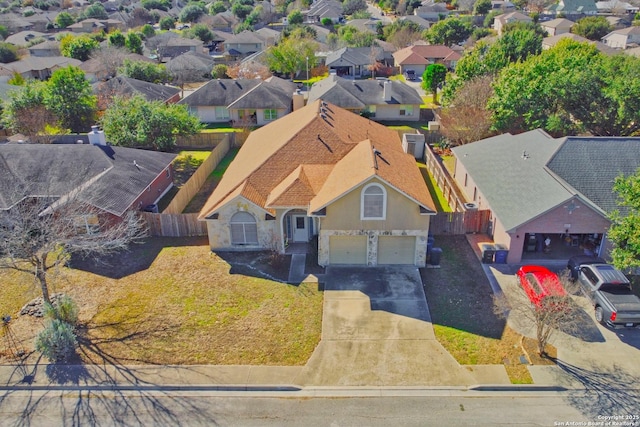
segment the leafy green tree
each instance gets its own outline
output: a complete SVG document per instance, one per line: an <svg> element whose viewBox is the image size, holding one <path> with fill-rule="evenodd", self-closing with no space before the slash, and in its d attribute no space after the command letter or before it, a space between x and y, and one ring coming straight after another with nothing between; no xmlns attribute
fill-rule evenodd
<svg viewBox="0 0 640 427"><path fill-rule="evenodd" d="M97 104L97 99L92 92L91 86L85 77L84 72L77 67L71 66L55 70L47 82L46 89L44 95L45 104L49 110L53 112L60 120L62 126L70 129L74 132L86 132L94 122Z"/></svg>
<svg viewBox="0 0 640 427"><path fill-rule="evenodd" d="M108 40L108 44L111 46L120 47L124 47L126 42L126 39L124 35L121 31L116 29L110 33L109 34L107 38Z"/></svg>
<svg viewBox="0 0 640 427"><path fill-rule="evenodd" d="M9 63L18 60L18 50L16 46L12 44L4 42L0 42L0 62L5 63Z"/></svg>
<svg viewBox="0 0 640 427"><path fill-rule="evenodd" d="M212 78L219 79L228 78L227 71L227 66L224 64L218 64L213 67L212 72Z"/></svg>
<svg viewBox="0 0 640 427"><path fill-rule="evenodd" d="M84 12L83 15L85 19L108 19L108 15L101 2L96 2L87 7Z"/></svg>
<svg viewBox="0 0 640 427"><path fill-rule="evenodd" d="M608 232L608 238L613 244L613 248L611 252L612 263L619 269L626 271L632 270L640 268L640 168L634 174L626 177L622 176L617 177L614 183L613 190L617 195L619 200L618 205L626 211L623 215L618 208L610 214L612 224Z"/></svg>
<svg viewBox="0 0 640 427"><path fill-rule="evenodd" d="M301 24L304 22L304 18L301 11L298 9L294 9L287 17L287 21L289 25L292 25Z"/></svg>
<svg viewBox="0 0 640 427"><path fill-rule="evenodd" d="M495 17L498 16L503 13L501 10L492 10L492 11L488 13L485 17L483 21L483 27L488 28L493 26Z"/></svg>
<svg viewBox="0 0 640 427"><path fill-rule="evenodd" d="M34 80L27 80L19 89L10 91L3 103L2 116L2 121L3 125L15 133L20 133L31 136L43 133L47 125L54 125L58 123L58 118L50 111L46 108L44 96L46 86L46 82Z"/></svg>
<svg viewBox="0 0 640 427"><path fill-rule="evenodd" d="M105 133L109 135L111 141L114 145L134 147L151 147L155 149L168 151L175 147L176 137L180 135L191 135L200 131L201 125L197 117L190 115L186 106L177 104L165 104L159 101L148 101L138 94L130 98L115 97L111 105L105 112L101 121Z"/></svg>
<svg viewBox="0 0 640 427"><path fill-rule="evenodd" d="M8 84L16 86L23 86L25 85L27 80L19 73L14 71L11 78L8 80Z"/></svg>
<svg viewBox="0 0 640 427"><path fill-rule="evenodd" d="M333 26L333 21L331 18L325 17L321 19L321 24L324 26Z"/></svg>
<svg viewBox="0 0 640 427"><path fill-rule="evenodd" d="M590 40L599 41L613 29L604 16L588 16L577 21L571 30L574 33Z"/></svg>
<svg viewBox="0 0 640 427"><path fill-rule="evenodd" d="M449 46L463 42L471 35L472 27L469 21L456 17L450 17L434 24L427 30L425 32L424 37L431 43Z"/></svg>
<svg viewBox="0 0 640 427"><path fill-rule="evenodd" d="M155 36L155 30L152 25L148 24L142 25L141 32L145 39L151 38L151 37Z"/></svg>
<svg viewBox="0 0 640 427"><path fill-rule="evenodd" d="M492 9L492 5L491 0L477 0L474 5L474 13L477 15L487 15Z"/></svg>
<svg viewBox="0 0 640 427"><path fill-rule="evenodd" d="M429 64L426 68L423 74L422 79L422 88L426 91L430 91L433 95L435 104L437 102L437 94L438 86L442 84L445 80L447 72L447 68L441 64Z"/></svg>
<svg viewBox="0 0 640 427"><path fill-rule="evenodd" d="M143 52L143 48L142 39L138 33L131 31L129 31L126 37L125 45L128 50L133 53L140 54L140 56Z"/></svg>
<svg viewBox="0 0 640 427"><path fill-rule="evenodd" d="M202 4L198 3L188 3L182 10L179 15L179 18L181 22L189 23L197 21L202 15L206 14L206 9Z"/></svg>
<svg viewBox="0 0 640 427"><path fill-rule="evenodd" d="M58 14L55 19L55 22L58 27L63 29L66 28L74 23L75 23L75 19L70 13L66 12L63 11Z"/></svg>
<svg viewBox="0 0 640 427"><path fill-rule="evenodd" d="M207 25L203 24L194 24L190 31L190 34L206 43L214 39L213 32L209 29Z"/></svg>
<svg viewBox="0 0 640 427"><path fill-rule="evenodd" d="M119 70L120 73L128 77L153 83L166 83L171 81L171 77L163 64L159 64L143 61L133 61L129 59L125 59L122 66Z"/></svg>
<svg viewBox="0 0 640 427"><path fill-rule="evenodd" d="M338 35L339 43L344 46L349 47L369 47L373 45L375 40L375 35L372 33L360 30L354 26L343 26L338 29Z"/></svg>
<svg viewBox="0 0 640 427"><path fill-rule="evenodd" d="M169 17L164 17L160 19L159 24L161 30L165 30L166 31L174 28L175 24L175 22L173 18Z"/></svg>
<svg viewBox="0 0 640 427"><path fill-rule="evenodd" d="M149 10L156 9L166 11L171 7L171 2L167 0L141 0L141 4L143 8Z"/></svg>
<svg viewBox="0 0 640 427"><path fill-rule="evenodd" d="M241 20L245 20L246 17L251 13L253 9L253 5L241 4L243 3L238 2L234 2L232 5L231 10L233 14Z"/></svg>
<svg viewBox="0 0 640 427"><path fill-rule="evenodd" d="M9 31L7 27L3 25L0 25L0 37L2 37L2 39L6 39L9 35Z"/></svg>
<svg viewBox="0 0 640 427"><path fill-rule="evenodd" d="M293 79L296 73L306 69L308 57L308 67L313 68L316 64L316 59L315 52L318 44L312 40L289 37L278 44L267 49L266 61L271 70L287 74Z"/></svg>
<svg viewBox="0 0 640 427"><path fill-rule="evenodd" d="M215 0L217 1L212 2L209 7L209 14L214 15L224 12L228 9L224 2L220 0Z"/></svg>
<svg viewBox="0 0 640 427"><path fill-rule="evenodd" d="M84 61L88 60L92 52L99 47L99 43L94 39L88 35L72 36L74 35L66 35L60 41L60 50L62 55L68 57Z"/></svg>

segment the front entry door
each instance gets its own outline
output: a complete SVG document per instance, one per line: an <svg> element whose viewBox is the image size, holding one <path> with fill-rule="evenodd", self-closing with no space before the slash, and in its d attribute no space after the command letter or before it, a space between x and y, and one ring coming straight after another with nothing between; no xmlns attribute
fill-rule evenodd
<svg viewBox="0 0 640 427"><path fill-rule="evenodd" d="M306 216L298 215L293 215L293 238L294 242L307 242L308 240L307 220Z"/></svg>

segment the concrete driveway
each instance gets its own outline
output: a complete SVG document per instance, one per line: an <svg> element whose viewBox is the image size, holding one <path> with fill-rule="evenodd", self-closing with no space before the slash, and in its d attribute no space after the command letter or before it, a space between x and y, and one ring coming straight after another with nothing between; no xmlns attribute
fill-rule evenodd
<svg viewBox="0 0 640 427"><path fill-rule="evenodd" d="M469 385L477 382L466 368L460 366L435 338L420 274L416 267L365 267L327 267L325 278L322 339L306 366L302 376L304 385L339 386Z"/></svg>
<svg viewBox="0 0 640 427"><path fill-rule="evenodd" d="M580 332L570 334L558 331L552 337L551 342L557 349L559 364L555 366L529 366L535 384L585 388L604 393L599 399L612 400L612 405L619 399L637 402L636 407L640 407L640 393L637 388L640 381L640 329L611 329L598 324L595 319L593 307L587 299L579 294L572 297L581 309L580 313ZM503 265L485 266L487 274L494 276L507 298L515 298L514 292L522 292L514 275L519 266ZM508 320L509 325L519 332L528 336L535 337L534 326L511 314ZM567 266L564 262L545 265L553 271L561 271Z"/></svg>

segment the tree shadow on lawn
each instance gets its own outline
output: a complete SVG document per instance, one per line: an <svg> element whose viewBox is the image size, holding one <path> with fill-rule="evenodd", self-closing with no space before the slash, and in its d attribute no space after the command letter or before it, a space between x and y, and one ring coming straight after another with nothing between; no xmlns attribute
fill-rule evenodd
<svg viewBox="0 0 640 427"><path fill-rule="evenodd" d="M157 367L160 372L156 377L152 375L141 376L137 371L122 362L139 365L145 361L119 358L105 351L102 345L115 341L133 343L137 340L175 328L167 325L163 330L151 325L143 328L138 325L135 331L127 334L105 339L89 337L86 327L79 327L78 348L75 355L65 363L40 364L40 358L35 365L26 366L17 364L16 373L28 373L25 379L8 385L18 385L36 377L38 370L43 369L49 384L43 384L42 379L36 388L8 388L0 397L0 407L14 392L28 393L23 408L16 425L30 425L38 422L37 415L48 408L48 394L59 400L58 393L64 393L64 399L60 399L64 407L60 424L85 425L111 424L116 425L144 424L181 426L192 424L217 425L214 414L204 412L187 397L171 394L178 386L159 383L153 379L160 379L162 367ZM117 323L95 327L116 327ZM183 417L185 413L189 414L188 420Z"/></svg>
<svg viewBox="0 0 640 427"><path fill-rule="evenodd" d="M209 245L206 235L200 237L182 237L178 238L166 237L149 237L142 242L135 244L131 244L127 250L107 256L96 258L82 258L76 255L72 256L69 262L69 267L75 269L93 273L102 276L114 279L119 279L131 275L149 268L163 248L168 247L197 246Z"/></svg>
<svg viewBox="0 0 640 427"><path fill-rule="evenodd" d="M273 253L270 251L217 251L215 254L230 265L230 274L237 274L271 280L286 283L288 279L291 261L291 255Z"/></svg>
<svg viewBox="0 0 640 427"><path fill-rule="evenodd" d="M420 270L433 323L489 338L500 339L506 326L506 321L495 314L493 308L494 303L492 289L479 261L464 235L453 235L449 236L436 236L434 246L442 249L440 268L424 268Z"/></svg>

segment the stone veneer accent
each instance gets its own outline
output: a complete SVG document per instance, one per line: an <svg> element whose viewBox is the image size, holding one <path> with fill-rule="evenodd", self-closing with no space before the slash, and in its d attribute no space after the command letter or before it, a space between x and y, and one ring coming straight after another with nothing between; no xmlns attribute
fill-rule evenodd
<svg viewBox="0 0 640 427"><path fill-rule="evenodd" d="M352 236L367 235L367 266L377 266L378 236L416 236L417 243L413 261L416 267L424 267L426 264L426 256L428 236L428 230L321 230L318 239L318 264L324 266L329 265L330 254L329 253L329 244L330 236Z"/></svg>

